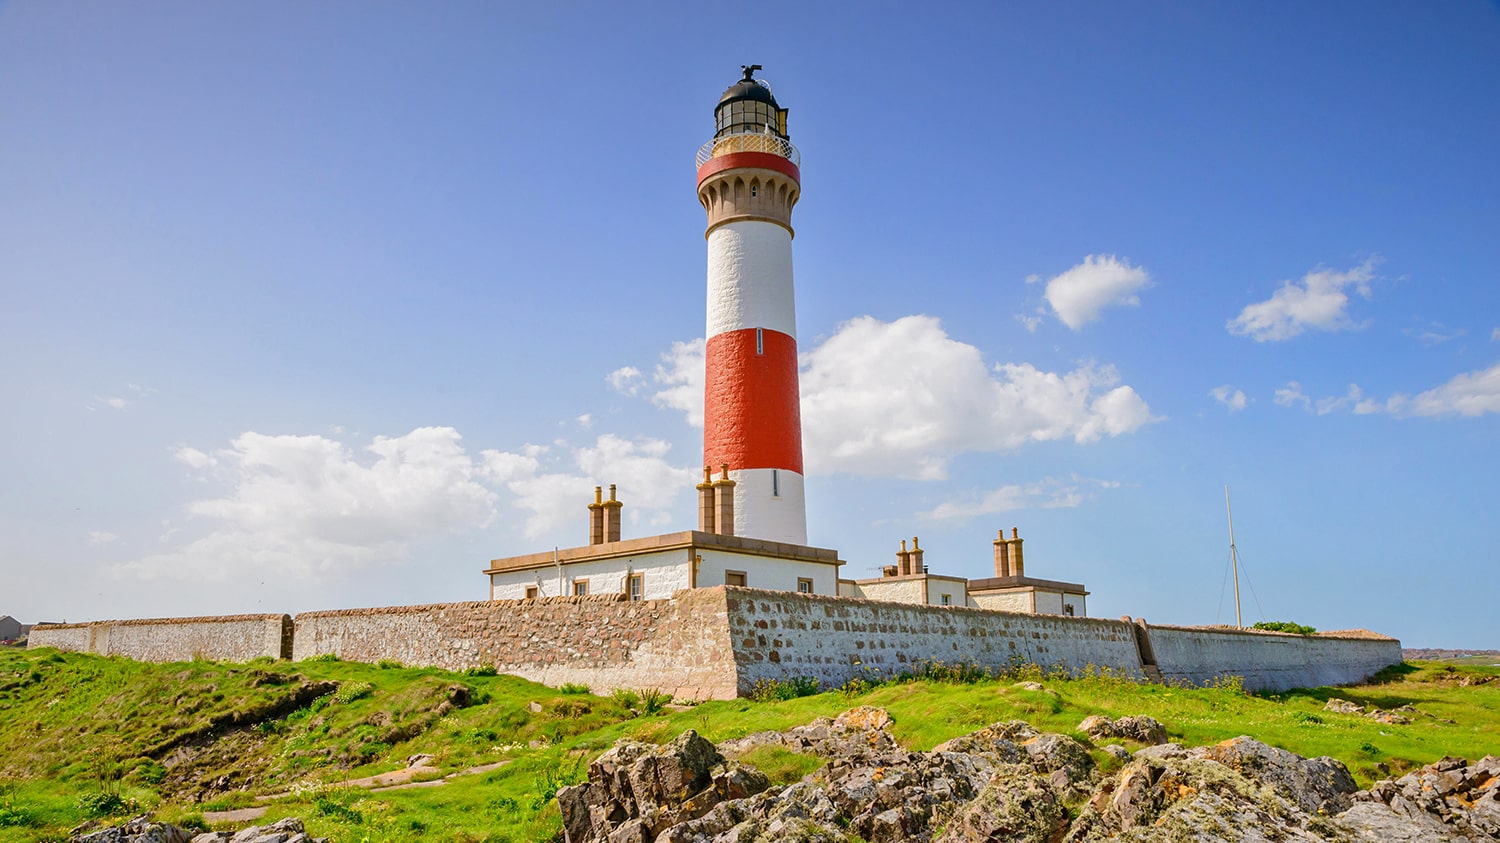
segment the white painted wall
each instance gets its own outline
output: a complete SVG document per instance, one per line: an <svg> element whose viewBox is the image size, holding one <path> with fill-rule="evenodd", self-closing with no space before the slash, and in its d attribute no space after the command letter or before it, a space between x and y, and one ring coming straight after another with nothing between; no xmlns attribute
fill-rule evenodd
<svg viewBox="0 0 1500 843"><path fill-rule="evenodd" d="M897 603L920 604L924 601L923 583L920 579L895 578L858 583L854 586L856 593L852 595L866 599Z"/></svg>
<svg viewBox="0 0 1500 843"><path fill-rule="evenodd" d="M491 574L491 600L525 599L527 587L538 587L538 597L571 595L574 580L589 579L589 594L617 593L623 591L627 572L643 575L644 600L668 599L678 590L689 587L688 550L674 549L609 559L574 563L562 565L561 583L557 567L534 570Z"/></svg>
<svg viewBox="0 0 1500 843"><path fill-rule="evenodd" d="M1012 593L995 593L970 596L969 603L972 607L998 611L1025 613L1032 613L1031 595L1026 592L1014 592Z"/></svg>
<svg viewBox="0 0 1500 843"><path fill-rule="evenodd" d="M1061 593L1037 590L1035 596L1036 614L1063 614Z"/></svg>
<svg viewBox="0 0 1500 843"><path fill-rule="evenodd" d="M716 228L708 236L707 338L728 331L758 327L782 332L796 339L791 240L790 232L778 224L752 220L729 222Z"/></svg>
<svg viewBox="0 0 1500 843"><path fill-rule="evenodd" d="M1084 595L1064 593L1062 597L1063 601L1065 607L1072 606L1074 617L1087 617L1086 604L1086 598Z"/></svg>
<svg viewBox="0 0 1500 843"><path fill-rule="evenodd" d="M726 584L725 573L731 570L746 572L746 587L775 590L796 591L798 578L809 578L813 580L813 593L826 596L837 596L837 565L774 559L712 549L700 550L701 560L697 580L698 587L709 587Z"/></svg>
<svg viewBox="0 0 1500 843"><path fill-rule="evenodd" d="M736 482L734 535L807 546L807 537L804 478L799 474L786 469L743 469L730 471L730 477ZM773 470L777 473L773 481ZM773 495L773 489L780 494Z"/></svg>
<svg viewBox="0 0 1500 843"><path fill-rule="evenodd" d="M967 606L967 598L966 581L950 578L942 578L929 576L927 579L926 600L929 605L943 605L942 595L947 594L950 598L949 606Z"/></svg>

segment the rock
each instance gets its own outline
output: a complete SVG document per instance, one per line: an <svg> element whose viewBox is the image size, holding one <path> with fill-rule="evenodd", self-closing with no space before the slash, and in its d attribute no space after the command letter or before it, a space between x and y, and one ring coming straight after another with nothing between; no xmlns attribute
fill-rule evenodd
<svg viewBox="0 0 1500 843"><path fill-rule="evenodd" d="M1359 715L1364 714L1364 708L1350 701L1339 698L1330 698L1324 706L1324 710L1337 713Z"/></svg>
<svg viewBox="0 0 1500 843"><path fill-rule="evenodd" d="M1145 716L1127 716L1115 720L1099 715L1091 715L1079 724L1078 729L1088 734L1091 739L1100 740L1113 737L1130 739L1148 745L1157 745L1166 743L1168 739L1165 727L1155 719Z"/></svg>
<svg viewBox="0 0 1500 843"><path fill-rule="evenodd" d="M868 706L860 706L842 713L833 722L833 728L872 730L887 730L895 721L885 709Z"/></svg>
<svg viewBox="0 0 1500 843"><path fill-rule="evenodd" d="M97 825L69 838L71 843L191 843L191 834L185 830L174 825L154 822L151 814L143 814L132 818L120 826L94 831Z"/></svg>
<svg viewBox="0 0 1500 843"><path fill-rule="evenodd" d="M1012 688L1030 691L1046 691L1045 687L1040 683L1032 681L1024 681L1013 684Z"/></svg>
<svg viewBox="0 0 1500 843"><path fill-rule="evenodd" d="M1382 802L1357 802L1335 820L1338 825L1348 831L1361 843L1449 843L1469 839L1456 836L1439 821L1426 814L1411 816L1399 814Z"/></svg>
<svg viewBox="0 0 1500 843"><path fill-rule="evenodd" d="M427 762L434 760L436 756L429 754L415 754L410 756L406 760L406 764L407 768L411 768L423 766L427 766Z"/></svg>
<svg viewBox="0 0 1500 843"><path fill-rule="evenodd" d="M588 783L560 789L558 797L566 841L608 841L612 843L650 841L670 827L703 816L722 801L741 800L766 789L770 783L760 771L729 764L711 743L689 729L667 746L659 747L623 740L590 765Z"/></svg>
<svg viewBox="0 0 1500 843"><path fill-rule="evenodd" d="M539 702L533 701L527 703L527 710L532 713L540 713L543 711L543 707Z"/></svg>
<svg viewBox="0 0 1500 843"><path fill-rule="evenodd" d="M1016 841L1020 843L1050 843L1067 827L1067 812L1051 785L1026 765L1012 764L997 767L991 779L974 799L965 804L937 841L941 843L981 843L985 841Z"/></svg>
<svg viewBox="0 0 1500 843"><path fill-rule="evenodd" d="M1246 736L1242 736L1204 749L1204 756L1274 788L1282 795L1293 800L1309 813L1335 813L1348 808L1351 803L1350 795L1358 790L1346 767L1335 759L1324 757L1306 759L1284 750L1270 746Z"/></svg>
<svg viewBox="0 0 1500 843"><path fill-rule="evenodd" d="M1115 758L1122 761L1127 762L1131 761L1134 757L1132 753L1124 747L1117 744L1108 744L1102 750Z"/></svg>
<svg viewBox="0 0 1500 843"><path fill-rule="evenodd" d="M1042 734L1022 744L1034 768L1043 773L1050 774L1050 779L1054 787L1066 796L1085 796L1092 788L1092 777L1095 765L1086 748L1076 740L1065 735L1055 734Z"/></svg>

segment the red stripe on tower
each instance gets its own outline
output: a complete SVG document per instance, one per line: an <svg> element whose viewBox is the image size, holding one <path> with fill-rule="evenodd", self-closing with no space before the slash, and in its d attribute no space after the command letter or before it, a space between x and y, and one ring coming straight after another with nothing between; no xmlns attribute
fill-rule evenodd
<svg viewBox="0 0 1500 843"><path fill-rule="evenodd" d="M791 211L800 197L800 158L786 135L786 110L779 107L768 86L752 77L758 66L748 66L741 80L725 92L715 110L716 134L698 153L698 197L707 214L708 275L704 461L715 468L727 463L733 485L735 534L805 545L806 533L794 297L791 254Z"/></svg>

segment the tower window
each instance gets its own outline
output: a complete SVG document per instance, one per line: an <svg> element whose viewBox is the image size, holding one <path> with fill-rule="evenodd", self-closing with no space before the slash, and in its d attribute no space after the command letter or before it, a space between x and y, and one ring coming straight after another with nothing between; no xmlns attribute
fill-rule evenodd
<svg viewBox="0 0 1500 843"><path fill-rule="evenodd" d="M772 472L773 490L773 497L779 497L779 470L773 468Z"/></svg>
<svg viewBox="0 0 1500 843"><path fill-rule="evenodd" d="M764 347L763 328L756 328L756 352L757 356L762 356L764 353Z"/></svg>
<svg viewBox="0 0 1500 843"><path fill-rule="evenodd" d="M753 198L758 197L758 184L751 184L751 197Z"/></svg>

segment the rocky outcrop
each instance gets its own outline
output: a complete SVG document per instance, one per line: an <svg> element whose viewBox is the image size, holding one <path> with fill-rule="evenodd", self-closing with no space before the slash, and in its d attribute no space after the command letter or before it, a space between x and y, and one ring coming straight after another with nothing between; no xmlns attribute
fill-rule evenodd
<svg viewBox="0 0 1500 843"><path fill-rule="evenodd" d="M95 826L75 829L68 843L328 843L327 838L312 838L306 834L301 819L286 818L266 826L255 826L235 832L224 831L195 833L171 824L154 822L149 813L131 819L121 826L99 829Z"/></svg>
<svg viewBox="0 0 1500 843"><path fill-rule="evenodd" d="M1153 718L1145 716L1126 716L1114 720L1101 715L1093 715L1086 718L1079 724L1078 729L1096 741L1108 738L1123 738L1149 745L1157 745L1167 743L1168 737L1164 726Z"/></svg>
<svg viewBox="0 0 1500 843"><path fill-rule="evenodd" d="M1334 841L1344 843L1387 841L1500 841L1500 758L1487 757L1475 765L1451 758L1360 792L1344 766L1333 758L1307 758L1243 737L1196 749L1162 743L1131 752L1115 744L1109 748L1124 765L1110 774L1099 773L1086 746L1068 735L1042 733L1020 720L997 723L919 753L903 749L890 734L891 717L880 709L862 708L781 732L762 732L715 746L692 731L663 748L623 740L591 766L588 782L559 792L567 843L753 843L787 840L828 843L860 839L874 843L971 843L1014 840L1029 843L1097 843L1101 841ZM823 758L825 765L797 783L773 787L757 772L730 759L767 745ZM1123 718L1080 731L1148 743L1166 730L1150 718Z"/></svg>

